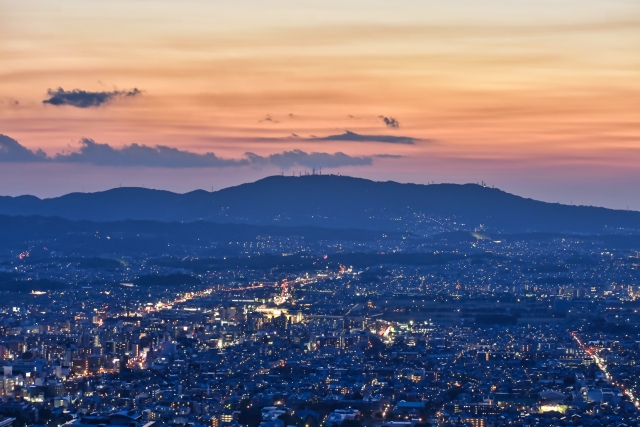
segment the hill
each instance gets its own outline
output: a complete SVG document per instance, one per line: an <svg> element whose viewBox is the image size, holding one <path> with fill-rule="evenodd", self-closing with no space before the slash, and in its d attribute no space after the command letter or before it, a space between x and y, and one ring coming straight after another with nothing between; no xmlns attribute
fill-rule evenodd
<svg viewBox="0 0 640 427"><path fill-rule="evenodd" d="M141 220L131 220L96 222L84 220L70 220L57 217L27 216L0 216L0 254L6 251L21 252L29 249L29 260L40 260L53 254L81 254L86 257L104 254L142 254L161 256L169 253L173 255L184 253L192 255L225 256L239 254L245 242L267 242L277 240L305 243L311 249L317 244L335 242L345 243L356 242L362 243L388 239L402 239L400 233L352 229L347 230L329 229L310 226L302 227L262 226L243 224L220 224L204 221L194 221L182 223ZM110 268L115 266L103 262L93 265L91 260L83 260L83 266L90 268Z"/></svg>
<svg viewBox="0 0 640 427"><path fill-rule="evenodd" d="M213 193L200 190L182 194L138 188L121 188L95 193L74 193L52 199L39 199L32 196L0 197L0 214L54 216L75 220L110 221L124 220L185 221L205 220L218 222L262 225L307 226L413 231L435 230L442 221L457 228L472 230L479 227L495 232L556 232L609 233L621 230L640 230L640 212L615 210L584 206L572 206L542 202L513 195L500 190L472 184L461 185L453 184L422 185L391 182L378 182L350 177L330 175L312 175L299 177L272 176L255 182L228 188Z"/></svg>

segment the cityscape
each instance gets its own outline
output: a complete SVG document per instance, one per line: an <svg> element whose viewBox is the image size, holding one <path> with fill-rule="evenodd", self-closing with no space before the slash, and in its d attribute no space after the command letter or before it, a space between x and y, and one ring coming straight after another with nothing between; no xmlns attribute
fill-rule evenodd
<svg viewBox="0 0 640 427"><path fill-rule="evenodd" d="M321 0L0 0L0 427L640 427L640 0Z"/></svg>
<svg viewBox="0 0 640 427"><path fill-rule="evenodd" d="M168 243L161 253L150 255L130 249L104 256L84 256L71 250L47 250L47 240L32 241L25 251L7 250L3 253L0 355L4 371L0 409L5 424L79 427L87 425L243 427L360 427L636 426L640 418L639 341L640 307L640 256L632 234L602 235L537 233L492 235L487 231L465 231L458 219L420 215L421 221L409 223L412 231L362 240L345 234L344 240L267 236L227 243L227 256L207 257L207 244L195 249Z"/></svg>

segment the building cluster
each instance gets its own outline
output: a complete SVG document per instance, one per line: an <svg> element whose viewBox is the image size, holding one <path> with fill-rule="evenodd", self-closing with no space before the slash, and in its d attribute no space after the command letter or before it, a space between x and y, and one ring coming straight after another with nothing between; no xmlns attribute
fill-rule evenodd
<svg viewBox="0 0 640 427"><path fill-rule="evenodd" d="M395 427L420 425L489 427L518 426L620 427L638 425L637 399L639 342L636 335L617 330L605 331L606 320L578 325L574 320L532 322L533 318L507 325L474 324L466 325L450 317L403 321L392 311L364 311L355 306L340 314L330 314L322 302L316 311L307 295L304 306L293 301L281 305L248 299L231 302L212 291L192 292L170 304L166 299L155 309L124 307L106 311L97 299L85 302L85 311L49 311L36 305L5 313L0 331L0 358L2 365L0 416L22 425L121 425L131 427L161 425L217 427L242 425L257 427L370 425Z"/></svg>
<svg viewBox="0 0 640 427"><path fill-rule="evenodd" d="M640 372L639 259L636 253L588 243L578 237L501 241L480 236L470 241L451 236L367 243L310 250L303 242L261 238L253 242L232 242L245 258L184 258L172 253L160 258L80 259L50 255L37 259L24 253L3 262L0 279L0 398L0 426L131 427L171 426L208 427L428 427L639 427ZM19 277L22 289L7 287L5 277ZM65 284L46 288L43 283Z"/></svg>

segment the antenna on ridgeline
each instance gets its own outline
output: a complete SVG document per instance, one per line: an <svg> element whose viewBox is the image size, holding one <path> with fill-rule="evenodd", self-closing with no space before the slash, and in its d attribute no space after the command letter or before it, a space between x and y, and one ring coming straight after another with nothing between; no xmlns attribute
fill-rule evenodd
<svg viewBox="0 0 640 427"><path fill-rule="evenodd" d="M322 175L322 168L320 164L320 167L319 174Z"/></svg>

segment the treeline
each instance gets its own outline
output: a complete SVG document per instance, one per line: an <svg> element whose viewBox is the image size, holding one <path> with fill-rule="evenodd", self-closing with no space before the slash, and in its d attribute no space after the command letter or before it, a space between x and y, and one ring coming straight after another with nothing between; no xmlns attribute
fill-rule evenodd
<svg viewBox="0 0 640 427"><path fill-rule="evenodd" d="M70 286L62 282L46 279L31 279L20 273L16 273L0 272L0 292L8 292L22 294L27 294L33 291L45 291L62 290L66 289Z"/></svg>

